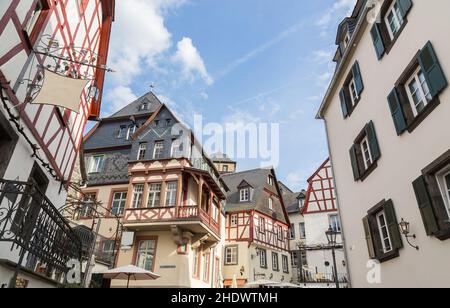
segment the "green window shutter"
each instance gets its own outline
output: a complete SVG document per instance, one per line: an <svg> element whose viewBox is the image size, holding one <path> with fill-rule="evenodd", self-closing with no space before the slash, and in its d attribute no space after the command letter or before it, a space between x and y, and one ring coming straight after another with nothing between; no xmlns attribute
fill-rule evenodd
<svg viewBox="0 0 450 308"><path fill-rule="evenodd" d="M421 176L413 182L413 185L421 214L426 231L427 235L431 236L432 235L439 231L438 223L436 218L432 204L432 200L430 196L426 181L424 176Z"/></svg>
<svg viewBox="0 0 450 308"><path fill-rule="evenodd" d="M360 169L359 167L357 153L357 148L356 150L357 145L354 144L350 150L350 156L353 172L354 176L354 180L357 181L360 179L361 175Z"/></svg>
<svg viewBox="0 0 450 308"><path fill-rule="evenodd" d="M349 114L348 110L348 106L345 94L344 89L342 89L339 94L340 99L341 103L342 113L343 111L343 117L346 118L347 118Z"/></svg>
<svg viewBox="0 0 450 308"><path fill-rule="evenodd" d="M446 86L447 88L448 83L443 71L431 42L428 42L423 49L419 52L418 60L430 89L431 95L434 97L440 93Z"/></svg>
<svg viewBox="0 0 450 308"><path fill-rule="evenodd" d="M407 125L405 117L398 93L396 88L394 88L388 97L388 101L390 109L395 126L398 136L399 136L406 130L407 126Z"/></svg>
<svg viewBox="0 0 450 308"><path fill-rule="evenodd" d="M363 82L359 65L358 61L356 61L352 68L353 77L355 82L355 86L358 94L358 96L360 96L364 88L364 86Z"/></svg>
<svg viewBox="0 0 450 308"><path fill-rule="evenodd" d="M372 232L370 227L369 218L368 216L367 216L363 218L363 222L365 234L365 236L367 244L369 256L370 259L376 259L376 252L372 235Z"/></svg>
<svg viewBox="0 0 450 308"><path fill-rule="evenodd" d="M386 221L388 228L393 247L393 249L399 249L403 248L403 245L402 236L400 232L400 229L392 200L390 200L386 202L384 206L384 210L386 215Z"/></svg>
<svg viewBox="0 0 450 308"><path fill-rule="evenodd" d="M398 4L403 17L404 19L412 7L413 5L412 0L397 0L397 2Z"/></svg>
<svg viewBox="0 0 450 308"><path fill-rule="evenodd" d="M381 154L379 146L373 121L372 121L366 126L365 131L366 129L366 135L368 139L371 153L372 155L373 160L376 161L381 157Z"/></svg>
<svg viewBox="0 0 450 308"><path fill-rule="evenodd" d="M382 58L385 52L385 48L384 43L382 38L381 33L379 26L379 24L375 23L371 30L371 34L373 42L376 52L379 61Z"/></svg>

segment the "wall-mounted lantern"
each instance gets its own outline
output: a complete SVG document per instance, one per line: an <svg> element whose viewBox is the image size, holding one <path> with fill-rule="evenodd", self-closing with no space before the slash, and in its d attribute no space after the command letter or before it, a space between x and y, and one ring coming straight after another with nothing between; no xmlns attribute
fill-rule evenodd
<svg viewBox="0 0 450 308"><path fill-rule="evenodd" d="M408 244L413 248L417 250L419 250L419 246L416 246L410 243L410 239L416 239L416 234L410 235L410 223L405 221L403 218L399 224L401 232L405 237Z"/></svg>

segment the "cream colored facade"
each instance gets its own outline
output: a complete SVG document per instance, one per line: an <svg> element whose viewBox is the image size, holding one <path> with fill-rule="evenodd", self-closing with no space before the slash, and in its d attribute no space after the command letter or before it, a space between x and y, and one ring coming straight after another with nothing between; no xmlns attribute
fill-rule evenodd
<svg viewBox="0 0 450 308"><path fill-rule="evenodd" d="M439 96L440 103L413 132L404 132L401 136L397 135L387 101L387 97L397 81L417 53L430 40L436 52L445 75L450 79L450 21L449 17L450 1L444 0L425 1L415 0L407 18L408 22L390 51L379 61L376 55L370 32L372 26L364 16L352 39L353 46L343 61L322 105L319 115L325 119L331 158L333 164L350 273L353 287L450 287L449 275L450 271L450 240L442 241L433 236L427 236L412 183L421 175L422 170L450 150L450 139L448 135L450 128L450 90L447 86ZM420 251L410 247L402 235L404 247L399 250L399 256L377 265L369 260L368 248L362 220L370 209L384 199L392 199L398 221L403 218L410 223L411 234L416 234L417 239L411 239L412 245L419 245ZM363 181L355 181L349 154L349 150L359 132L370 121L374 122L381 155L373 172ZM355 60L359 62L364 85L364 90L359 103L349 118L343 119L339 97L339 92Z"/></svg>

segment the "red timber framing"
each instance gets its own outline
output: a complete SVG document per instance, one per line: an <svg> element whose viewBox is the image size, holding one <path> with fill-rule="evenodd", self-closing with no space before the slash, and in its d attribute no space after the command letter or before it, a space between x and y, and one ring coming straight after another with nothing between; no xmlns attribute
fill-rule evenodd
<svg viewBox="0 0 450 308"><path fill-rule="evenodd" d="M50 59L44 56L33 53L33 47L40 42L40 38L44 35L58 41L59 47L64 49L65 55L71 56L71 51L74 46L94 51L99 55L96 63L97 67L106 64L111 27L114 17L114 0L39 0L29 1L30 5L24 11L23 4L20 0L3 0L10 1L9 6L0 18L0 40L6 39L10 42L16 42L14 47L5 53L0 55L0 82L12 105L16 106L21 119L54 170L59 179L66 181L71 177L81 143L85 126L88 119L98 118L100 109L101 97L104 82L105 70L92 68L90 72L95 76L95 84L100 90L99 95L91 101L87 101L87 92L82 93L80 103L79 114L66 109L61 113L60 108L48 105L41 105L23 104L26 92L26 85L20 84L23 77L36 81L36 70L31 67L30 63L45 65ZM39 1L42 8L32 28L27 29ZM22 69L19 76L10 73L8 67L17 67ZM11 35L11 31L5 31L12 24L16 34Z"/></svg>
<svg viewBox="0 0 450 308"><path fill-rule="evenodd" d="M264 214L257 211L247 211L243 212L227 213L226 232L226 243L239 242L248 242L249 246L252 243L266 246L273 249L289 251L288 225L287 225ZM260 221L265 223L262 228L260 224ZM279 228L281 228L281 233L279 233Z"/></svg>
<svg viewBox="0 0 450 308"><path fill-rule="evenodd" d="M302 211L303 215L309 214L333 212L337 212L336 202L337 204L334 188L334 183L331 164L328 158L319 168L308 180L308 184L309 184L306 195L305 204Z"/></svg>

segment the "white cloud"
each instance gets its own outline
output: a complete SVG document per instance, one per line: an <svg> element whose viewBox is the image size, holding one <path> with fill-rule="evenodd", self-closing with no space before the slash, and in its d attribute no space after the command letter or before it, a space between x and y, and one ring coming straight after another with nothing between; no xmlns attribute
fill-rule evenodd
<svg viewBox="0 0 450 308"><path fill-rule="evenodd" d="M333 23L344 16L350 15L354 8L356 4L357 0L335 0L334 4L320 17L317 23L318 26L324 29L321 33L321 36L325 36L327 33L327 28L333 26Z"/></svg>
<svg viewBox="0 0 450 308"><path fill-rule="evenodd" d="M321 64L330 63L332 60L333 56L333 52L328 51L324 50L318 50L313 53L313 61L316 63Z"/></svg>
<svg viewBox="0 0 450 308"><path fill-rule="evenodd" d="M110 104L109 110L114 112L118 111L130 103L134 101L138 98L129 87L125 86L118 86L109 91L108 92L106 96L109 106Z"/></svg>
<svg viewBox="0 0 450 308"><path fill-rule="evenodd" d="M207 93L203 91L204 92L200 92L199 95L202 99L207 100L209 97L208 93Z"/></svg>
<svg viewBox="0 0 450 308"><path fill-rule="evenodd" d="M171 47L172 43L171 41L172 35L165 26L163 12L174 7L179 7L185 0L128 0L126 1L116 1L116 19L113 25L113 30L110 47L110 66L118 72L112 75L113 82L122 85L130 85L135 77L142 73L150 66L157 66L158 58Z"/></svg>
<svg viewBox="0 0 450 308"><path fill-rule="evenodd" d="M193 44L192 39L185 36L177 45L177 50L173 58L175 62L181 65L182 69L182 73L184 78L191 81L195 79L195 75L199 74L201 78L209 85L213 84L214 81L207 71L203 60L198 50Z"/></svg>

